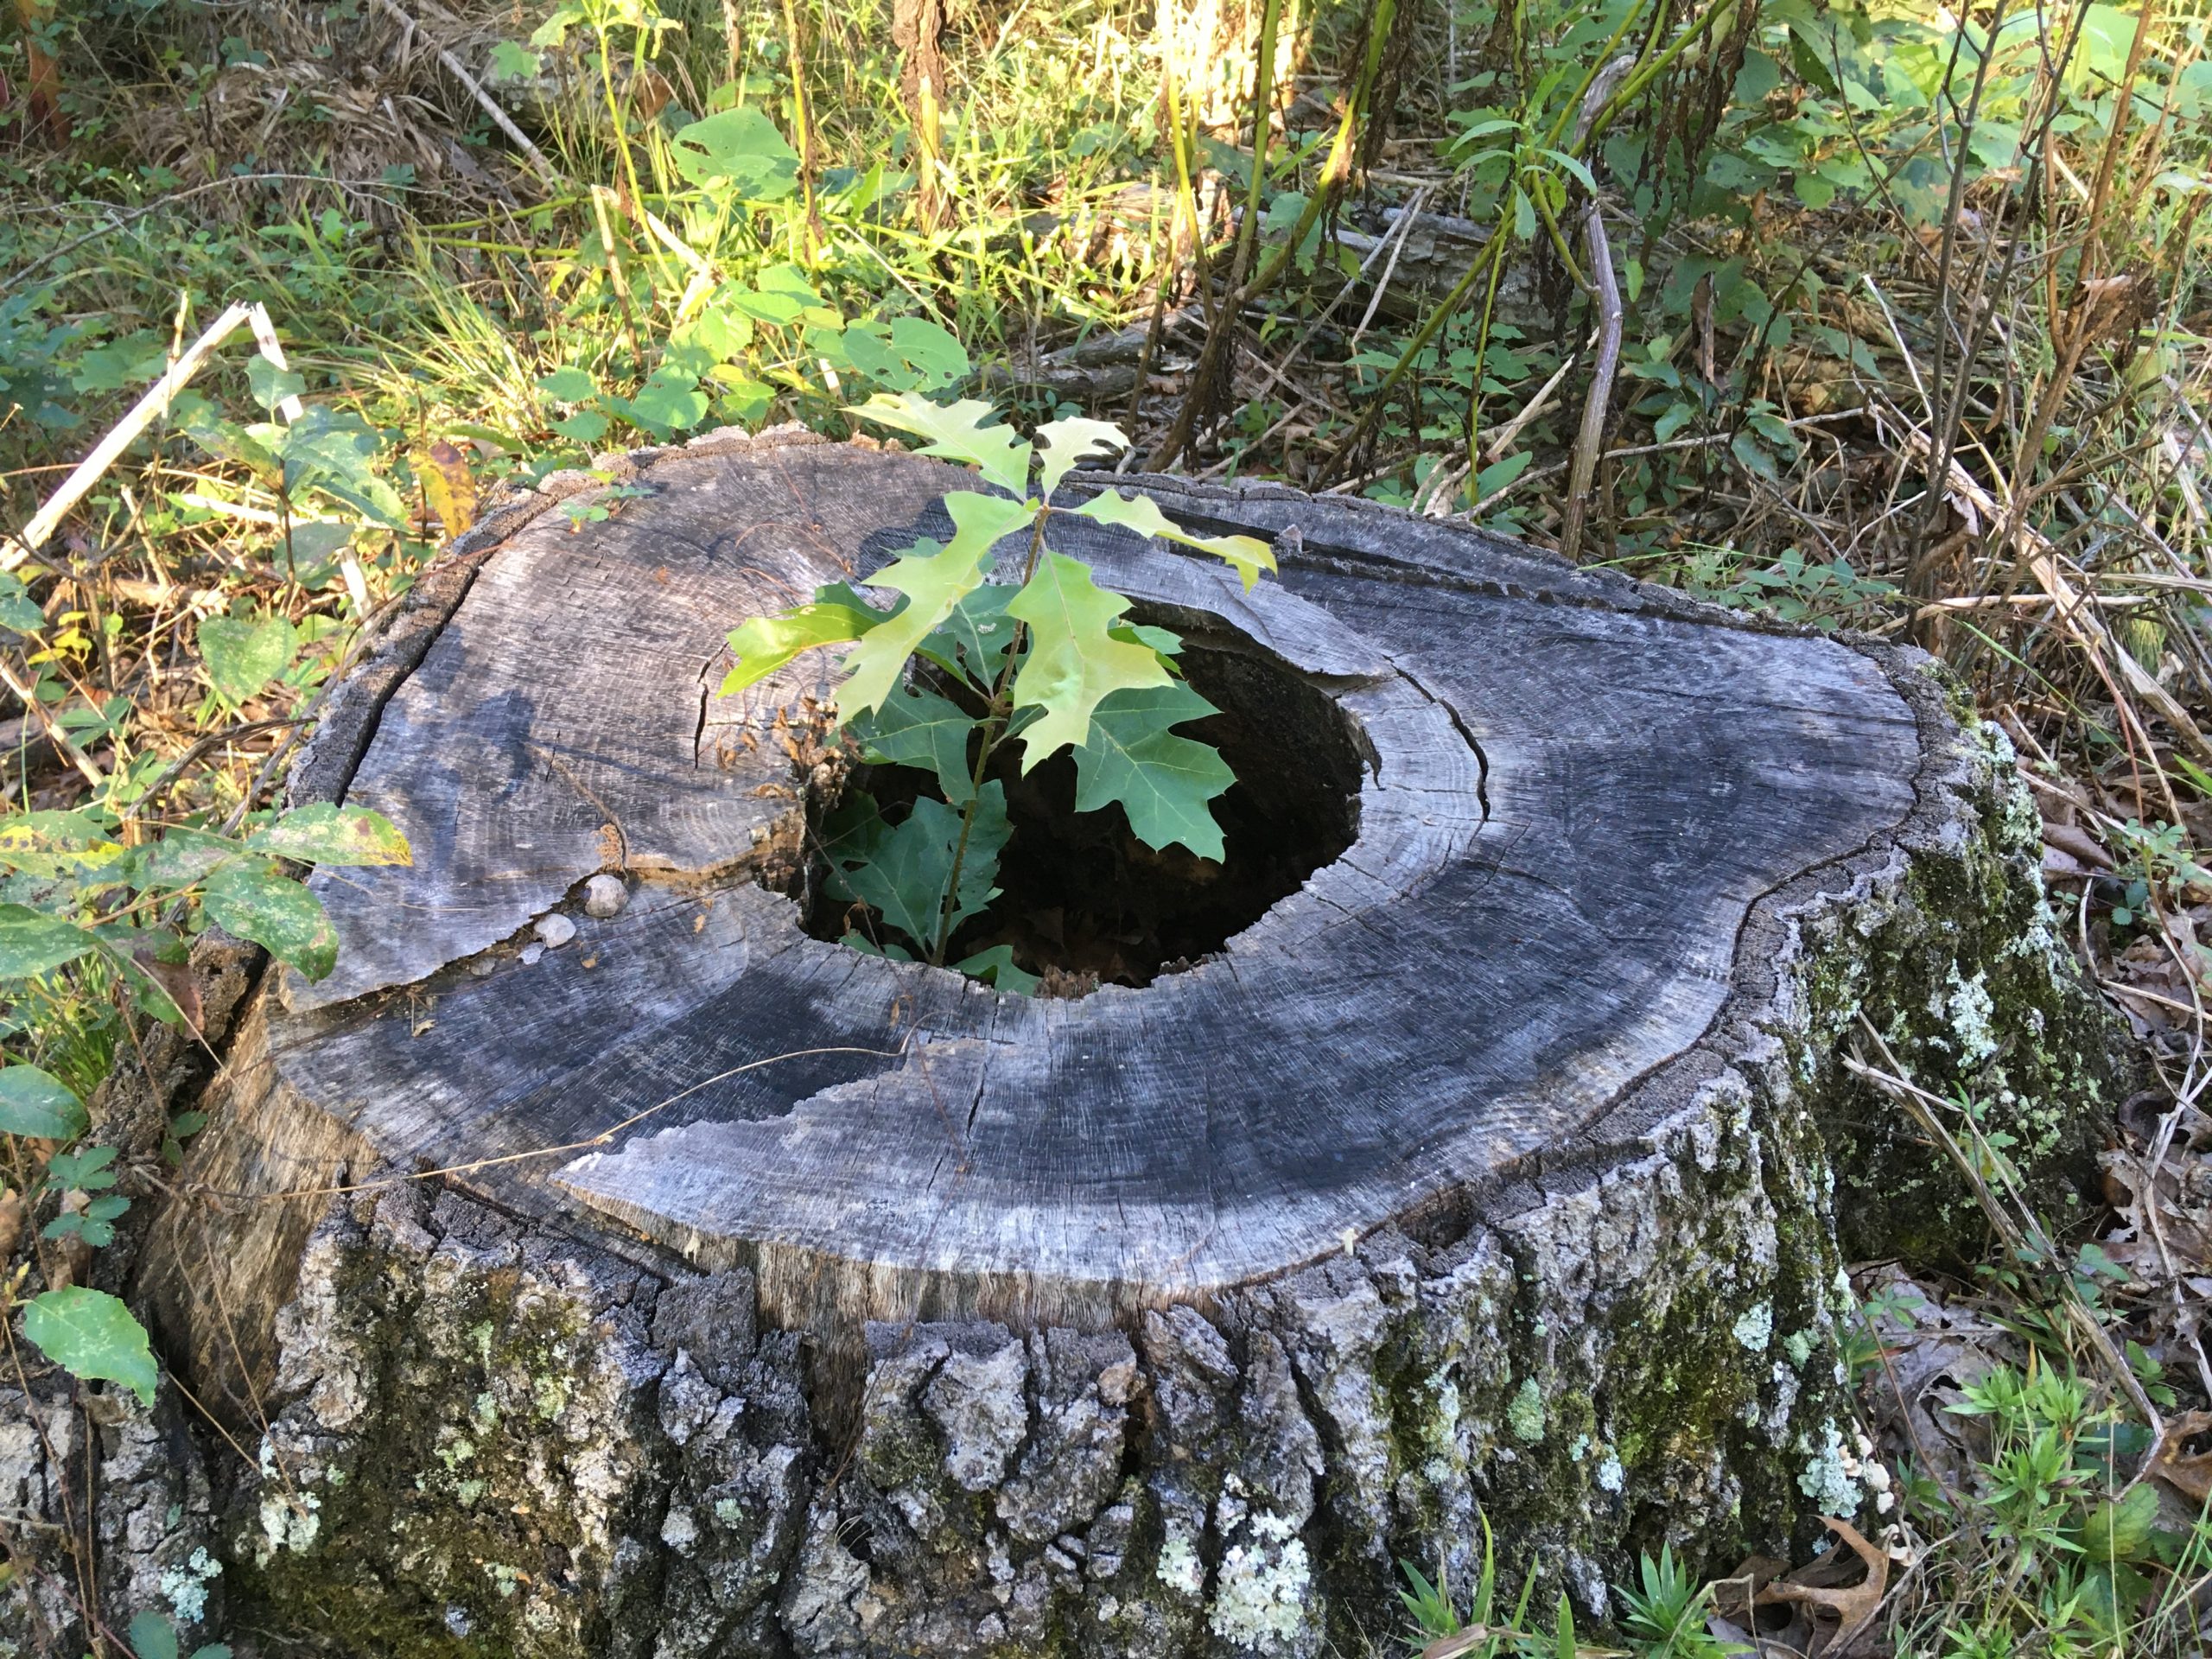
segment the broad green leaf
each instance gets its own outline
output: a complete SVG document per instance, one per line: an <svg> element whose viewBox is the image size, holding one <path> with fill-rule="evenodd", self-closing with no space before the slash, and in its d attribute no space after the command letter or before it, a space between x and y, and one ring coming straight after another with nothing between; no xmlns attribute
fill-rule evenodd
<svg viewBox="0 0 2212 1659"><path fill-rule="evenodd" d="M597 395L598 388L591 375L581 367L568 365L557 369L538 378L536 384L537 390L552 400L573 404L583 402Z"/></svg>
<svg viewBox="0 0 2212 1659"><path fill-rule="evenodd" d="M255 401L264 411L274 412L285 399L301 397L305 389L304 378L296 372L279 369L265 357L257 355L248 361L247 369L250 391Z"/></svg>
<svg viewBox="0 0 2212 1659"><path fill-rule="evenodd" d="M179 1659L180 1645L175 1630L168 1618L156 1611L147 1610L134 1615L128 1626L128 1639L135 1659Z"/></svg>
<svg viewBox="0 0 2212 1659"><path fill-rule="evenodd" d="M1146 690L1119 691L1101 702L1092 718L1089 738L1076 752L1078 811L1090 811L1119 801L1139 839L1157 850L1179 842L1200 857L1219 862L1224 856L1223 835L1207 804L1235 783L1234 773L1212 746L1171 733L1173 725L1219 712L1209 701L1180 682Z"/></svg>
<svg viewBox="0 0 2212 1659"><path fill-rule="evenodd" d="M311 489L320 489L391 529L404 531L410 517L405 505L391 485L374 469L374 461L384 446L380 434L357 413L319 405L308 405L299 419L283 430L279 450L285 486L296 499Z"/></svg>
<svg viewBox="0 0 2212 1659"><path fill-rule="evenodd" d="M550 429L575 442L587 445L598 442L610 429L612 423L607 416L595 410L582 410L569 416L550 423Z"/></svg>
<svg viewBox="0 0 2212 1659"><path fill-rule="evenodd" d="M89 1127L89 1117L79 1097L59 1079L34 1065L13 1065L0 1070L0 1133L64 1141L73 1139Z"/></svg>
<svg viewBox="0 0 2212 1659"><path fill-rule="evenodd" d="M109 838L100 824L79 811L35 810L0 819L0 867L50 880L65 875L86 875L115 863L124 856L124 849Z"/></svg>
<svg viewBox="0 0 2212 1659"><path fill-rule="evenodd" d="M280 961L296 968L311 982L327 977L335 963L338 938L318 899L301 883L283 876L257 861L242 861L219 868L208 879L202 897L207 915L232 935L262 945Z"/></svg>
<svg viewBox="0 0 2212 1659"><path fill-rule="evenodd" d="M243 849L239 843L200 830L181 826L166 830L158 839L130 850L124 873L133 885L143 888L180 888L198 883L217 868L241 856Z"/></svg>
<svg viewBox="0 0 2212 1659"><path fill-rule="evenodd" d="M1057 553L1046 552L1033 576L1008 606L1007 613L1029 625L1033 644L1012 688L1015 708L1035 707L1041 715L1022 733L1024 772L1065 746L1084 741L1099 701L1115 691L1167 684L1171 679L1157 652L1143 644L1113 638L1111 631L1130 602L1124 597L1096 588L1087 566Z"/></svg>
<svg viewBox="0 0 2212 1659"><path fill-rule="evenodd" d="M113 1381L130 1389L149 1408L152 1405L158 1376L147 1334L123 1302L104 1292L79 1286L42 1294L24 1307L24 1333L52 1361L80 1379Z"/></svg>
<svg viewBox="0 0 2212 1659"><path fill-rule="evenodd" d="M1116 625L1112 631L1113 637L1149 645L1165 658L1179 656L1185 645L1181 637L1169 630L1152 626L1123 622Z"/></svg>
<svg viewBox="0 0 2212 1659"><path fill-rule="evenodd" d="M30 634L42 630L46 621L41 607L29 596L22 579L12 572L0 572L0 630L16 634Z"/></svg>
<svg viewBox="0 0 2212 1659"><path fill-rule="evenodd" d="M1078 461L1097 455L1112 454L1128 448L1130 441L1120 428L1110 423L1076 416L1056 420L1037 427L1034 435L1039 455L1039 499L1048 501L1065 475Z"/></svg>
<svg viewBox="0 0 2212 1659"><path fill-rule="evenodd" d="M989 403L969 399L940 406L918 392L909 391L894 396L877 393L867 404L849 411L868 420L928 439L919 453L977 465L985 479L1019 496L1027 497L1032 448L1008 426L983 424L996 413Z"/></svg>
<svg viewBox="0 0 2212 1659"><path fill-rule="evenodd" d="M1002 944L969 956L952 964L956 970L994 984L998 989L1022 995L1033 995L1041 982L1039 976L1028 973L1014 963L1011 945Z"/></svg>
<svg viewBox="0 0 2212 1659"><path fill-rule="evenodd" d="M585 5L572 3L561 4L554 9L530 37L530 45L546 50L561 47L570 27L587 20L588 14Z"/></svg>
<svg viewBox="0 0 2212 1659"><path fill-rule="evenodd" d="M2150 1541L2159 1509L2157 1491L2146 1484L2132 1487L2121 1500L2102 1502L2088 1509L2083 1526L2082 1542L2085 1554L2093 1561L2120 1562L2141 1559Z"/></svg>
<svg viewBox="0 0 2212 1659"><path fill-rule="evenodd" d="M982 693L990 690L1001 669L1001 658L1015 636L1017 625L1005 612L1017 589L1007 584L986 582L963 597L944 625L917 646L918 652Z"/></svg>
<svg viewBox="0 0 2212 1659"><path fill-rule="evenodd" d="M1031 523L1032 510L1022 502L966 492L954 492L944 499L955 526L955 535L941 550L928 541L918 542L907 554L868 580L867 585L906 594L911 603L873 628L845 660L849 677L840 691L841 709L847 716L878 708L891 691L917 647L950 617L961 600L981 585L990 563L991 548L1000 538Z"/></svg>
<svg viewBox="0 0 2212 1659"><path fill-rule="evenodd" d="M726 192L752 201L768 202L781 200L797 188L800 157L759 108L747 105L694 122L677 133L669 149L678 172L693 183L712 193Z"/></svg>
<svg viewBox="0 0 2212 1659"><path fill-rule="evenodd" d="M45 974L92 950L97 943L92 935L68 920L40 912L17 904L0 904L0 980L27 977Z"/></svg>
<svg viewBox="0 0 2212 1659"><path fill-rule="evenodd" d="M834 870L832 893L836 896L858 899L870 905L925 953L934 945L961 837L962 810L925 798L917 801L906 819L893 827L876 816L855 834L831 836L828 851ZM979 793L949 920L948 935L998 896L995 881L999 855L1011 832L1001 783L993 779Z"/></svg>
<svg viewBox="0 0 2212 1659"><path fill-rule="evenodd" d="M331 866L372 867L411 865L411 852L403 834L383 815L371 810L323 803L298 809L248 837L247 846L258 852L302 861Z"/></svg>
<svg viewBox="0 0 2212 1659"><path fill-rule="evenodd" d="M1173 523L1148 495L1124 496L1116 491L1103 491L1072 512L1101 523L1131 529L1143 536L1154 537L1214 554L1235 568L1247 592L1254 587L1261 572L1275 570L1276 562L1270 545L1256 537L1243 535L1204 536L1186 531Z"/></svg>
<svg viewBox="0 0 2212 1659"><path fill-rule="evenodd" d="M1503 488L1526 470L1534 458L1534 450L1523 450L1497 461L1481 469L1476 479L1471 499L1472 502L1482 502Z"/></svg>
<svg viewBox="0 0 2212 1659"><path fill-rule="evenodd" d="M708 398L690 376L656 370L626 406L634 423L645 427L674 430L687 430L699 423L708 411Z"/></svg>
<svg viewBox="0 0 2212 1659"><path fill-rule="evenodd" d="M297 635L292 625L280 615L253 622L223 617L208 617L199 625L199 644L211 684L224 701L233 708L241 707L289 668L298 645Z"/></svg>
<svg viewBox="0 0 2212 1659"><path fill-rule="evenodd" d="M731 696L759 682L809 649L859 639L887 618L886 613L858 602L855 594L852 602L818 596L815 601L779 615L752 619L728 635L728 646L737 664L721 683L720 696Z"/></svg>
<svg viewBox="0 0 2212 1659"><path fill-rule="evenodd" d="M964 804L974 793L969 749L977 722L956 704L933 693L914 688L895 689L878 709L846 722L846 729L860 742L868 759L875 762L919 767L936 774L945 799L957 805Z"/></svg>
<svg viewBox="0 0 2212 1659"><path fill-rule="evenodd" d="M538 73L539 61L538 54L513 41L502 40L494 43L489 60L486 78L495 83L513 81L525 79Z"/></svg>

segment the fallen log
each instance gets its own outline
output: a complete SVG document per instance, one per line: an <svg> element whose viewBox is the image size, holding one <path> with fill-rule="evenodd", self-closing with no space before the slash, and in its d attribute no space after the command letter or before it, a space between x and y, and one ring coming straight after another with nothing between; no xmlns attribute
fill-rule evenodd
<svg viewBox="0 0 2212 1659"><path fill-rule="evenodd" d="M738 700L715 697L725 628L886 559L938 522L950 468L859 446L722 434L601 469L553 478L455 544L330 704L291 790L383 810L410 836L413 867L315 877L343 947L323 982L270 973L244 1009L139 1273L167 1361L254 1462L218 1457L207 1530L232 1616L351 1654L1311 1654L1389 1632L1399 1560L1471 1584L1489 1526L1509 1576L1534 1573L1602 1620L1639 1548L1726 1563L1858 1508L1841 1452L1847 1255L1942 1248L1974 1225L1969 1198L1840 1062L1862 1018L1929 1088L1971 1087L2039 1179L2077 1173L2112 1073L2108 1025L2055 938L2009 749L1915 651L1769 627L1487 535L1345 499L1148 480L1172 517L1274 537L1282 575L1247 594L1221 570L1103 528L1070 547L1178 631L1238 776L1222 867L1139 861L1122 842L1070 824L1041 868L1007 874L1029 939L1087 940L1086 995L1026 998L837 944L811 893L808 819L842 765L819 739L830 671L806 659Z"/></svg>

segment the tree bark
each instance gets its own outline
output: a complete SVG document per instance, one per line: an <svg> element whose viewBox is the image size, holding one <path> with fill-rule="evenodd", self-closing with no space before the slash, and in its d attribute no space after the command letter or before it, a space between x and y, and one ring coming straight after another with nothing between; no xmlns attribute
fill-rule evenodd
<svg viewBox="0 0 2212 1659"><path fill-rule="evenodd" d="M1143 987L1035 1001L807 938L785 892L804 866L804 699L832 688L810 662L729 704L713 696L725 628L894 556L963 475L922 459L787 435L715 436L613 467L640 495L574 521L600 480L558 474L455 544L329 709L291 788L388 811L412 839L414 867L315 878L344 944L329 980L270 976L204 1097L210 1117L143 1253L138 1287L177 1373L258 1461L217 1479L223 1592L257 1622L359 1653L1307 1655L1389 1633L1398 1560L1472 1584L1488 1522L1508 1579L1532 1573L1602 1620L1641 1548L1728 1565L1858 1504L1837 1458L1847 1254L1942 1248L1973 1227L1970 1203L1838 1060L1863 1014L1929 1087L1974 1086L2045 1181L2076 1173L2113 1074L2110 1027L2055 938L2012 754L1916 652L1765 626L1486 535L1342 499L1145 480L1173 518L1275 536L1283 574L1248 595L1216 568L1077 520L1067 547L1185 635L1247 724L1276 723L1283 811L1336 798L1351 843L1212 957ZM582 913L584 885L612 874L631 896L612 918ZM531 953L534 924L560 911L574 943Z"/></svg>

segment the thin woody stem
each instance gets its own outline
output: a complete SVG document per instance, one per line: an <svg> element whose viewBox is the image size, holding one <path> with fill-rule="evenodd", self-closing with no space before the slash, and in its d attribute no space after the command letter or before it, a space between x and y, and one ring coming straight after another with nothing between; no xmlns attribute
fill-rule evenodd
<svg viewBox="0 0 2212 1659"><path fill-rule="evenodd" d="M942 967L950 941L951 921L987 767L1009 723L1011 710L1007 702L1027 626L1016 620L1014 633L981 723L982 737L971 777L970 797L963 811L961 829L940 908L938 924L929 957L931 965ZM1023 575L1024 588L1033 575L1043 549L1045 528L1052 509L1040 500L1034 520Z"/></svg>

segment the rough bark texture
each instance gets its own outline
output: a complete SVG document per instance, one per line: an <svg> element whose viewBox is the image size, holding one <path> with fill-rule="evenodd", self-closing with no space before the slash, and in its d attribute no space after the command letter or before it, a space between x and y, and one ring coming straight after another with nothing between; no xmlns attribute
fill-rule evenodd
<svg viewBox="0 0 2212 1659"><path fill-rule="evenodd" d="M348 947L337 980L252 1008L207 1099L213 1117L144 1254L139 1285L181 1375L257 1455L141 1554L166 1561L211 1540L239 1616L361 1655L1313 1654L1384 1630L1399 1557L1473 1581L1487 1520L1509 1577L1532 1571L1600 1619L1639 1548L1726 1563L1859 1503L1838 1458L1842 1245L1941 1250L1976 1224L1966 1197L1838 1063L1862 1014L1929 1086L1971 1085L2060 1195L2111 1084L2110 1031L2056 938L2039 890L2037 830L2000 733L1974 721L1917 654L1772 632L1506 543L1354 504L1156 481L1171 513L1281 532L1284 582L1249 601L1197 569L1102 541L1084 551L1169 615L1250 641L1345 709L1370 746L1355 846L1211 963L1142 989L1036 1006L800 939L787 901L753 885L790 851L796 804L781 754L734 753L703 781L622 725L709 671L652 607L713 577L715 544L651 512L693 487L785 492L780 528L744 532L747 568L803 588L825 550L867 564L949 478L912 459L732 441L637 460L645 488L601 535L518 506L454 552L331 714L293 786L395 810L417 840L419 887L327 891ZM1029 1156L1081 1211L1084 1147L1110 1153L1113 1092L1034 1058L1113 1030L1173 1109L1146 1122L1183 1164L1205 1160L1217 1236L1180 1233L1193 1201L1170 1179L1121 1170L1125 1227L1007 1230ZM813 1040L825 1007L876 1020L899 998L906 1052L717 1085L601 1151L410 1175L578 1141L735 1062ZM512 708L602 628L632 642L636 705L598 713L523 709L499 742L464 752L435 726L465 703ZM636 892L622 916L527 969L515 943L605 861ZM972 1117L956 1160L912 1074L932 1049ZM574 597L558 626L503 635L499 606L548 581ZM40 1512L38 1454L0 1439L1 1496ZM1267 1000L1300 999L1319 1042L1262 1027ZM901 1170L923 1118L947 1183ZM506 819L421 815L493 791ZM1207 1047L1172 1012L1199 996L1217 1023ZM564 762L523 766L552 723ZM891 1200L845 1203L855 1170ZM877 467L859 505L834 482ZM684 743L717 729L695 699Z"/></svg>

